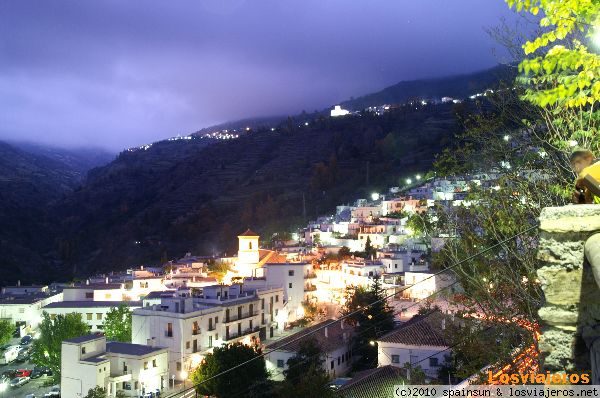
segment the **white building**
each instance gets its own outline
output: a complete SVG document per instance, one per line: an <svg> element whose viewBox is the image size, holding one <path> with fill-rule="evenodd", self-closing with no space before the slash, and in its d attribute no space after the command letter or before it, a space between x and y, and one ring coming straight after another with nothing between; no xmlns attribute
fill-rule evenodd
<svg viewBox="0 0 600 398"><path fill-rule="evenodd" d="M332 109L330 113L331 117L336 117L348 115L350 113L349 111L342 108L341 107L340 105L336 105L335 104L334 109Z"/></svg>
<svg viewBox="0 0 600 398"><path fill-rule="evenodd" d="M124 283L108 283L108 276L106 283L87 283L78 285L66 286L63 287L63 301L119 301L123 300L125 292Z"/></svg>
<svg viewBox="0 0 600 398"><path fill-rule="evenodd" d="M129 397L138 397L145 393L168 388L169 378L168 367L168 349L142 345L117 342L106 342L105 336L88 335L63 341L61 351L61 395L65 397L84 397L90 389L97 387L105 388L109 397L114 397L120 389Z"/></svg>
<svg viewBox="0 0 600 398"><path fill-rule="evenodd" d="M258 289L236 284L231 286L217 285L203 288L202 296L194 297L187 295L177 297L162 297L160 305L153 305L134 310L132 317L132 342L167 347L169 351L169 370L179 380L186 379L192 369L198 366L205 353L210 352L213 347L240 341L249 344L274 335L287 319L282 318L283 298L283 291L282 287Z"/></svg>
<svg viewBox="0 0 600 398"><path fill-rule="evenodd" d="M52 318L58 315L65 315L71 313L76 313L81 315L82 319L90 328L91 332L103 331L106 315L112 307L118 307L122 304L127 305L130 310L141 307L142 301L59 301L43 306L42 311L47 312Z"/></svg>
<svg viewBox="0 0 600 398"><path fill-rule="evenodd" d="M266 349L270 353L265 357L267 370L271 372L273 380L282 380L284 377L283 373L287 368L287 361L291 358L296 355L301 346L302 342L313 338L323 355L323 368L332 378L343 376L350 370L352 362L352 338L353 328L342 322L333 322L333 319L328 319L277 341L267 346ZM305 338L300 338L308 333L313 333ZM325 325L329 326L322 328Z"/></svg>
<svg viewBox="0 0 600 398"><path fill-rule="evenodd" d="M256 270L254 277L244 279L245 286L252 287L283 286L283 293L284 306L282 310L285 314L286 322L291 322L304 316L304 311L302 303L315 297L316 285L314 281L316 277L312 264L304 262L293 263L289 262L283 263L266 263L263 268Z"/></svg>
<svg viewBox="0 0 600 398"><path fill-rule="evenodd" d="M374 261L366 260L346 260L341 264L342 272L342 277L344 285L349 286L351 285L356 286L369 287L372 283L374 277L382 276L383 272L383 264L378 260Z"/></svg>
<svg viewBox="0 0 600 398"><path fill-rule="evenodd" d="M397 329L385 335L377 340L378 350L378 367L389 365L403 367L408 363L413 367L420 366L428 378L436 378L440 367L445 362L445 356L450 354L449 345L444 334L446 322L446 316L437 311L428 315L417 315Z"/></svg>
<svg viewBox="0 0 600 398"><path fill-rule="evenodd" d="M42 308L51 303L62 301L63 294L55 292L45 292L43 293L11 294L5 294L0 297L0 319L8 319L13 325L31 329L36 329L42 319Z"/></svg>
<svg viewBox="0 0 600 398"><path fill-rule="evenodd" d="M431 272L421 272L409 271L404 273L404 286L408 287L402 292L404 298L421 299L425 299L436 292L447 288L455 283L456 281L455 277L449 273L443 273L436 275ZM452 290L448 289L450 293Z"/></svg>

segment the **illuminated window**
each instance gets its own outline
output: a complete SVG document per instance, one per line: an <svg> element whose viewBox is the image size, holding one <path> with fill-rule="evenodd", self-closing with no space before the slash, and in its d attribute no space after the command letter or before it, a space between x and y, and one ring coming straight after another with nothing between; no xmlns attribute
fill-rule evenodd
<svg viewBox="0 0 600 398"><path fill-rule="evenodd" d="M87 313L86 316L87 320L92 320L93 318L93 314L91 313Z"/></svg>
<svg viewBox="0 0 600 398"><path fill-rule="evenodd" d="M97 315L97 320L102 320L103 315L104 314L100 313L95 314Z"/></svg>
<svg viewBox="0 0 600 398"><path fill-rule="evenodd" d="M400 363L399 362L399 355L391 355L391 363L396 364Z"/></svg>

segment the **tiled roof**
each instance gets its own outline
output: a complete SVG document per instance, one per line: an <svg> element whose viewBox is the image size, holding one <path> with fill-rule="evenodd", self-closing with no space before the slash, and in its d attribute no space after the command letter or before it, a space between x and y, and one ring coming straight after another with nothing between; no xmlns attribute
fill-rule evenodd
<svg viewBox="0 0 600 398"><path fill-rule="evenodd" d="M356 373L352 380L343 385L337 392L340 397L347 398L394 398L394 386L402 384L406 379L406 375L405 370L391 365L387 365L379 368L371 369L361 372Z"/></svg>
<svg viewBox="0 0 600 398"><path fill-rule="evenodd" d="M444 337L443 326L445 315L437 311L427 315L417 315L397 329L383 336L377 341L410 345L422 345L446 347L449 345Z"/></svg>
<svg viewBox="0 0 600 398"><path fill-rule="evenodd" d="M353 328L347 324L341 327L341 322L335 322L332 318L314 325L306 328L298 332L272 343L266 347L270 350L277 350L280 346L282 351L293 352L297 352L302 342L313 338L324 353L332 351L342 346L351 344L351 340ZM325 328L317 331L309 335L308 334L328 324L332 324L327 327L327 337L325 337ZM302 336L306 336L306 338L299 338ZM347 336L344 338L344 333Z"/></svg>
<svg viewBox="0 0 600 398"><path fill-rule="evenodd" d="M146 345L127 343L109 341L106 345L106 351L108 352L127 355L132 355L141 356L164 350L166 348L148 346Z"/></svg>
<svg viewBox="0 0 600 398"><path fill-rule="evenodd" d="M251 230L249 229L240 235L238 236L255 237L259 237L259 235Z"/></svg>

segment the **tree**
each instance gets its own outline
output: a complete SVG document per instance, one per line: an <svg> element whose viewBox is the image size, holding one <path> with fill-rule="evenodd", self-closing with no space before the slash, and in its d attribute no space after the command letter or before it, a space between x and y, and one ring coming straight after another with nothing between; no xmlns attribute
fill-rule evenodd
<svg viewBox="0 0 600 398"><path fill-rule="evenodd" d="M96 388L90 389L89 388L87 395L83 398L107 398L107 394L105 389L99 386L94 387Z"/></svg>
<svg viewBox="0 0 600 398"><path fill-rule="evenodd" d="M310 372L302 377L301 381L298 383L293 383L285 381L275 396L283 398L303 398L308 397L331 398L337 397L334 391L328 386L329 378L324 370L323 372Z"/></svg>
<svg viewBox="0 0 600 398"><path fill-rule="evenodd" d="M206 355L199 367L195 369L191 375L191 379L196 386L197 392L204 395L212 395L218 397L229 397L244 393L247 389L265 388L269 387L268 375L264 359L259 348L245 345L241 343L236 343L214 348L213 352ZM247 361L251 361L245 365L233 370L225 377L210 378L221 372L232 368Z"/></svg>
<svg viewBox="0 0 600 398"><path fill-rule="evenodd" d="M392 309L384 298L385 294L381 287L380 281L379 277L375 277L371 286L367 289L360 287L355 287L351 286L346 288L345 297L345 303L341 311L342 315L352 314L347 319L349 323L356 326L356 330L353 336L353 351L358 358L354 365L358 369L365 369L377 367L377 348L374 342L380 337L393 329L394 323L394 314Z"/></svg>
<svg viewBox="0 0 600 398"><path fill-rule="evenodd" d="M12 323L8 320L2 319L4 320L0 320L0 345L3 345L8 343L12 337L15 328L14 327Z"/></svg>
<svg viewBox="0 0 600 398"><path fill-rule="evenodd" d="M104 329L105 337L109 340L124 342L131 342L132 336L132 313L128 306L124 304L120 304L119 307L111 307L105 316Z"/></svg>
<svg viewBox="0 0 600 398"><path fill-rule="evenodd" d="M287 360L287 365L288 367L284 372L285 377L288 382L295 384L302 382L302 378L309 374L316 373L322 373L324 372L322 367L325 360L319 346L314 338L309 338L301 341L299 350L295 355Z"/></svg>
<svg viewBox="0 0 600 398"><path fill-rule="evenodd" d="M338 252L338 259L341 260L350 257L351 253L350 249L346 246L342 246Z"/></svg>
<svg viewBox="0 0 600 398"><path fill-rule="evenodd" d="M51 369L53 374L52 378L56 381L60 381L61 357L61 346L63 341L88 334L89 330L88 325L83 322L81 314L73 313L62 315L57 315L52 318L44 311L42 321L39 327L40 337L33 342L32 360L36 365L45 366Z"/></svg>
<svg viewBox="0 0 600 398"><path fill-rule="evenodd" d="M376 254L376 250L373 246L369 235L367 238L365 244L365 257L369 258L370 257L375 255Z"/></svg>

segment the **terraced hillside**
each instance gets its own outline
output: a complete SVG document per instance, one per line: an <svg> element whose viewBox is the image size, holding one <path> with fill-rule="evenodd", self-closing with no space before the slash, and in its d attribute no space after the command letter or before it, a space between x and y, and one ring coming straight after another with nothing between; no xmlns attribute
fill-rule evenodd
<svg viewBox="0 0 600 398"><path fill-rule="evenodd" d="M269 129L254 131L235 140L221 141L205 147L185 148L185 144L175 146L169 142L157 143L146 151L124 152L114 162L90 173L87 184L54 208L54 212L64 219L62 240L73 250L64 259L72 271L77 273L118 268L138 262L154 262L181 255L187 251L209 253L233 250L237 233L249 226L256 228L265 236L274 231L301 222L303 217L302 196L306 201L307 217L334 210L335 205L377 188L393 184L408 173L426 171L432 162L435 154L450 141L456 128L453 105L440 105L414 109L405 108L380 116L357 116L338 119L320 118L305 126L290 119L273 132ZM367 186L367 162L369 171L369 182Z"/></svg>

